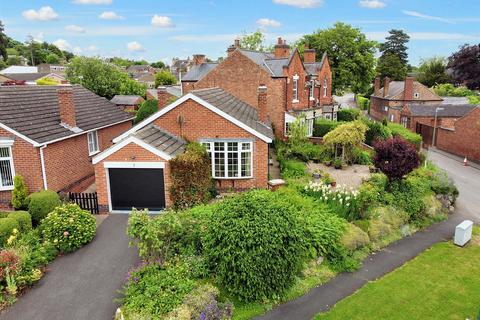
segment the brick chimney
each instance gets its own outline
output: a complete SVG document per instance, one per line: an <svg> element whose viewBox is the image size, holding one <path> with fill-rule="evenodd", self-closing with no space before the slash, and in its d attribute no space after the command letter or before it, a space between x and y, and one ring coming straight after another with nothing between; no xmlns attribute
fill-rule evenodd
<svg viewBox="0 0 480 320"><path fill-rule="evenodd" d="M239 39L235 39L234 42L234 44L230 45L227 49L227 56L229 56L238 48L240 48L240 41Z"/></svg>
<svg viewBox="0 0 480 320"><path fill-rule="evenodd" d="M195 65L199 65L204 63L205 61L205 55L201 54L194 54L193 57L193 61Z"/></svg>
<svg viewBox="0 0 480 320"><path fill-rule="evenodd" d="M389 91L390 78L389 77L385 77L384 80L384 84L383 97L386 97L388 95Z"/></svg>
<svg viewBox="0 0 480 320"><path fill-rule="evenodd" d="M314 63L316 59L316 53L315 49L311 49L307 46L309 45L305 45L304 54L304 63Z"/></svg>
<svg viewBox="0 0 480 320"><path fill-rule="evenodd" d="M274 54L275 58L288 58L290 54L290 46L286 44L286 40L283 40L280 36L277 41L277 43L274 47Z"/></svg>
<svg viewBox="0 0 480 320"><path fill-rule="evenodd" d="M380 96L380 78L378 77L376 77L374 81L374 95L376 96Z"/></svg>
<svg viewBox="0 0 480 320"><path fill-rule="evenodd" d="M259 120L264 123L267 123L267 95L267 87L263 84L261 84L258 88L258 112Z"/></svg>
<svg viewBox="0 0 480 320"><path fill-rule="evenodd" d="M404 82L404 100L413 100L413 96L414 92L413 93L414 78L412 77L406 77L405 81Z"/></svg>
<svg viewBox="0 0 480 320"><path fill-rule="evenodd" d="M164 86L159 86L157 89L158 108L158 110L159 110L166 106L169 98L169 94L167 92L167 88Z"/></svg>
<svg viewBox="0 0 480 320"><path fill-rule="evenodd" d="M69 86L65 86L67 87L57 89L58 100L60 115L60 119L61 123L70 127L73 128L77 127L76 120L76 113L74 101L73 96L73 89Z"/></svg>

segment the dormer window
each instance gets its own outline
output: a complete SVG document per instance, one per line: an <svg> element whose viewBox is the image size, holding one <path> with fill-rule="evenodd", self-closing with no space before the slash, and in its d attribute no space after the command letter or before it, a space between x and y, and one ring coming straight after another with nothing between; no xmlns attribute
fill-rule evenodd
<svg viewBox="0 0 480 320"><path fill-rule="evenodd" d="M292 90L293 90L292 95L293 99L292 97L294 103L298 102L298 83L299 77L296 73L293 77L293 86Z"/></svg>
<svg viewBox="0 0 480 320"><path fill-rule="evenodd" d="M325 78L323 82L323 97L326 97L327 96L327 92L328 84L327 78Z"/></svg>

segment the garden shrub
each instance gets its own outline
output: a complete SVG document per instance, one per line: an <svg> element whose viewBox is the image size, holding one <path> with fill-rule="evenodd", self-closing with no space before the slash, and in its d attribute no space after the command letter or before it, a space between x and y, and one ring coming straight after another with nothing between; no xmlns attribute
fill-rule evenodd
<svg viewBox="0 0 480 320"><path fill-rule="evenodd" d="M362 110L369 110L370 103L370 99L366 98L361 95L359 95L357 94L356 98L357 106Z"/></svg>
<svg viewBox="0 0 480 320"><path fill-rule="evenodd" d="M372 160L370 152L366 150L362 150L362 149L358 147L354 147L353 149L352 147L352 162L355 164L365 165L369 165L372 164Z"/></svg>
<svg viewBox="0 0 480 320"><path fill-rule="evenodd" d="M42 237L47 241L51 242L62 252L71 252L90 242L94 238L96 230L96 220L89 211L82 210L77 204L66 204L56 208L42 221L41 228Z"/></svg>
<svg viewBox="0 0 480 320"><path fill-rule="evenodd" d="M425 217L434 217L443 213L444 213L444 211L441 202L433 195L427 195L422 198L425 208L425 212L424 210Z"/></svg>
<svg viewBox="0 0 480 320"><path fill-rule="evenodd" d="M408 213L410 217L410 221L414 221L422 218L425 209L425 205L422 199L426 192L429 192L429 190L424 188L424 185L416 183L416 180L410 179L406 179L402 181L396 181L392 182L389 186L392 197L389 200L388 204L394 206L403 210Z"/></svg>
<svg viewBox="0 0 480 320"><path fill-rule="evenodd" d="M306 167L304 163L302 161L296 160L282 160L284 161L279 161L280 169L282 173L282 177L285 179L295 178L299 178L303 177L307 175Z"/></svg>
<svg viewBox="0 0 480 320"><path fill-rule="evenodd" d="M338 126L344 123L342 122L334 121L323 118L317 118L314 123L313 136L318 137L322 137L326 135L329 132L333 130Z"/></svg>
<svg viewBox="0 0 480 320"><path fill-rule="evenodd" d="M368 234L356 225L350 223L347 227L346 231L342 237L341 242L348 250L353 251L357 249L365 246L369 244L369 238Z"/></svg>
<svg viewBox="0 0 480 320"><path fill-rule="evenodd" d="M161 265L155 263L143 265L129 272L129 276L123 291L124 296L122 309L128 319L162 319L176 308L180 306L185 298L196 286L196 281L190 278L188 266L179 262L174 264Z"/></svg>
<svg viewBox="0 0 480 320"><path fill-rule="evenodd" d="M205 239L205 256L218 282L225 288L228 293L244 301L260 301L281 296L288 289L292 286L302 266L306 254L304 245L302 241L302 229L297 217L297 213L294 207L277 194L269 191L261 190L254 190L225 200L219 204L213 214Z"/></svg>
<svg viewBox="0 0 480 320"><path fill-rule="evenodd" d="M22 260L22 270L26 273L32 272L36 269L46 265L51 261L53 261L58 254L58 250L56 248L53 243L46 241L42 241L39 229L35 229L26 233L20 234L18 239L14 242L14 248L20 248L21 251L24 252L24 257Z"/></svg>
<svg viewBox="0 0 480 320"><path fill-rule="evenodd" d="M391 233L391 226L387 224L381 220L375 219L374 219L370 221L370 225L368 230L368 234L371 240L373 241L377 241L389 234Z"/></svg>
<svg viewBox="0 0 480 320"><path fill-rule="evenodd" d="M389 122L388 123L388 127L390 130L393 136L398 136L409 142L415 146L417 150L420 150L422 143L422 136L411 131L400 124Z"/></svg>
<svg viewBox="0 0 480 320"><path fill-rule="evenodd" d="M400 137L396 137L383 141L377 141L374 146L375 153L374 160L375 166L379 169L392 181L402 179L407 174L419 166L419 156L417 151L414 146Z"/></svg>
<svg viewBox="0 0 480 320"><path fill-rule="evenodd" d="M383 125L381 122L377 122L366 119L363 119L363 122L366 124L368 128L365 135L365 143L371 146L373 146L374 142L378 140L384 140L388 139L392 137L392 133L388 126Z"/></svg>
<svg viewBox="0 0 480 320"><path fill-rule="evenodd" d="M28 189L22 176L18 175L17 174L14 178L14 188L12 192L12 206L17 210L23 210L28 208L28 193L29 195Z"/></svg>
<svg viewBox="0 0 480 320"><path fill-rule="evenodd" d="M341 147L341 159L345 162L350 163L352 159L352 147L358 147L365 139L365 133L368 127L362 122L358 120L356 121L348 122L341 125L336 128L325 135L324 138L325 145L331 147L335 150L339 147Z"/></svg>
<svg viewBox="0 0 480 320"><path fill-rule="evenodd" d="M2 247L7 243L7 239L11 236L14 231L14 229L19 230L20 228L18 221L13 218L7 218L1 218L0 221L0 246L3 246Z"/></svg>
<svg viewBox="0 0 480 320"><path fill-rule="evenodd" d="M356 220L351 223L353 224L368 234L368 230L370 225L370 220L366 219L362 219L364 220Z"/></svg>
<svg viewBox="0 0 480 320"><path fill-rule="evenodd" d="M464 86L460 86L456 87L452 84L448 83L444 84L439 84L433 87L433 89L435 93L441 96L446 96L465 97L475 95L475 92L471 90Z"/></svg>
<svg viewBox="0 0 480 320"><path fill-rule="evenodd" d="M380 206L372 209L372 215L374 218L379 220L390 226L394 229L396 229L408 222L409 216L406 212L392 206Z"/></svg>
<svg viewBox="0 0 480 320"><path fill-rule="evenodd" d="M31 217L29 213L25 211L16 211L14 212L10 212L7 217L15 219L19 224L19 231L23 233L23 232L27 232L31 230L32 228L32 221Z"/></svg>
<svg viewBox="0 0 480 320"><path fill-rule="evenodd" d="M337 120L339 121L343 121L347 122L354 121L358 119L360 115L360 111L357 109L342 109L337 112Z"/></svg>
<svg viewBox="0 0 480 320"><path fill-rule="evenodd" d="M44 218L58 206L61 205L60 197L57 193L51 190L44 190L34 193L29 196L29 200L28 211L30 214L34 225L38 225Z"/></svg>
<svg viewBox="0 0 480 320"><path fill-rule="evenodd" d="M211 176L211 161L205 148L198 143L189 143L186 148L185 152L178 155L169 161L170 167L170 174L172 182L170 189L170 196L172 200L174 209L184 209L202 203L206 203L211 197L211 190L214 183Z"/></svg>
<svg viewBox="0 0 480 320"><path fill-rule="evenodd" d="M14 274L20 268L20 264L21 264L20 258L16 252L14 250L10 249L4 249L0 251L0 280L2 281L4 280L6 275L7 275L7 270L10 274Z"/></svg>
<svg viewBox="0 0 480 320"><path fill-rule="evenodd" d="M158 111L158 100L156 99L150 99L142 102L139 107L136 114L135 123L139 123L140 122L152 115L157 111Z"/></svg>
<svg viewBox="0 0 480 320"><path fill-rule="evenodd" d="M192 319L217 320L226 320L231 319L232 315L233 307L232 303L221 303L218 301L219 295L219 289L209 284L205 284L196 288L186 295L182 305L168 314L167 319L189 320Z"/></svg>

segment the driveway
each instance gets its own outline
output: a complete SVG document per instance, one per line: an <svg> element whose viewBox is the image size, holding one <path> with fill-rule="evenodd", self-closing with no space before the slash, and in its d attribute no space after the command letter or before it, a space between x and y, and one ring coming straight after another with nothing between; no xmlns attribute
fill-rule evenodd
<svg viewBox="0 0 480 320"><path fill-rule="evenodd" d="M110 215L98 227L96 237L92 242L73 253L59 257L48 266L49 270L43 278L2 315L0 319L11 320L66 320L111 320L118 305L113 300L121 296L118 290L121 288L128 270L139 261L135 248L128 248L128 239L125 232L128 215Z"/></svg>

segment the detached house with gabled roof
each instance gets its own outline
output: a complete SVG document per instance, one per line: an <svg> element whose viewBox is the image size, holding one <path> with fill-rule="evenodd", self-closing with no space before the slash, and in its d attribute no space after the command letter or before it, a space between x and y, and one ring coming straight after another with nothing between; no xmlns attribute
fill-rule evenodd
<svg viewBox="0 0 480 320"><path fill-rule="evenodd" d="M302 59L297 49L291 50L289 45L283 39L279 38L273 52L261 52L242 49L238 40L226 50L229 56L219 63L206 62L202 59L196 59L194 64L186 75L182 79L182 88L184 93L203 88L219 87L252 106L260 112L265 112L273 126L276 136L281 138L288 133L288 124L294 121L298 115L302 114L306 119L310 134L312 133L314 119L320 117L336 119L337 107L333 105L331 90L332 77L327 54L323 54L320 61L316 61L316 50L306 48ZM260 111L256 93L259 86L264 86L268 87L266 110Z"/></svg>
<svg viewBox="0 0 480 320"><path fill-rule="evenodd" d="M45 188L57 191L81 191L94 182L94 170L91 161L93 156L110 146L114 137L131 128L132 116L122 111L116 105L80 86L62 85L64 86L10 86L0 87L0 205L5 207L10 204L13 187L13 176L22 175L30 192L35 192Z"/></svg>
<svg viewBox="0 0 480 320"><path fill-rule="evenodd" d="M221 88L212 88L193 90L165 107L159 98L159 111L114 139L114 145L92 159L95 167L96 185L100 210L109 211L129 212L133 208L147 208L155 211L168 207L172 203L169 192L170 184L170 169L168 161L184 150L187 141L197 141L205 146L211 158L212 176L220 190L242 190L255 187L266 188L268 181L268 148L274 137L272 129L266 114L267 89L264 85L255 91L257 109ZM165 95L164 88L159 88L158 97Z"/></svg>

